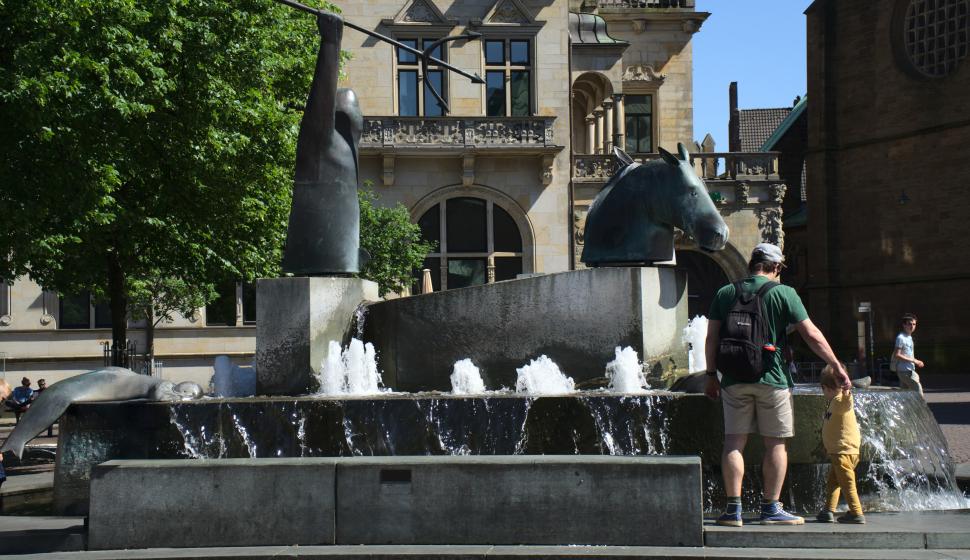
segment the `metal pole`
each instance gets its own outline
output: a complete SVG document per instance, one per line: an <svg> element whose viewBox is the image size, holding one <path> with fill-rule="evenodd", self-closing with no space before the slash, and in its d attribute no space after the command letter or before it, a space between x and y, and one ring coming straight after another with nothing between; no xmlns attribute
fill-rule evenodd
<svg viewBox="0 0 970 560"><path fill-rule="evenodd" d="M417 49L404 44L382 34L367 29L352 23L348 21L344 20L343 25L375 38L383 41L423 58L428 62L448 69L470 79L472 83L481 84L485 83L483 79L479 76L470 74L439 59L432 57ZM278 2L302 11L316 15L324 12L292 0L275 0Z"/></svg>
<svg viewBox="0 0 970 560"><path fill-rule="evenodd" d="M870 372L875 373L874 340L873 329L874 317L874 308L870 308L870 311L868 315L869 321L869 356Z"/></svg>

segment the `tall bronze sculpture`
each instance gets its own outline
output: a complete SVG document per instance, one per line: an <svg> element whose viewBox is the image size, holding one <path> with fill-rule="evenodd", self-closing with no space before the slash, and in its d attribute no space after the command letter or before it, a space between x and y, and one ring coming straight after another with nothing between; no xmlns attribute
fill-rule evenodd
<svg viewBox="0 0 970 560"><path fill-rule="evenodd" d="M357 195L358 173L358 147L363 126L363 118L354 91L338 87L340 51L343 27L347 26L418 55L424 68L430 62L470 78L475 83L485 83L478 75L470 75L430 55L442 43L459 39L478 39L480 34L473 32L441 39L420 51L377 33L343 21L340 16L312 8L291 0L278 0L279 2L315 15L321 39L314 75L301 124L297 146L295 181L282 267L284 272L297 276L339 276L356 274L368 256L359 247L359 207ZM445 113L449 109L443 98L434 88L429 88Z"/></svg>
<svg viewBox="0 0 970 560"><path fill-rule="evenodd" d="M357 195L358 173L358 147L363 121L354 91L344 88L338 89L340 47L343 29L342 19L334 14L317 11L317 24L321 37L315 72L301 124L297 146L295 181L283 261L283 271L297 275L340 275L357 273L362 263L359 245L359 208Z"/></svg>

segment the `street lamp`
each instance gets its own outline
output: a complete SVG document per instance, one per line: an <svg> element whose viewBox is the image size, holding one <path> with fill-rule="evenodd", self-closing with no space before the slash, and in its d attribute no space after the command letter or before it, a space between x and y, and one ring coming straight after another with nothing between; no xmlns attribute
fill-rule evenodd
<svg viewBox="0 0 970 560"><path fill-rule="evenodd" d="M874 359L874 354L873 319L874 313L872 309L871 302L859 302L858 309L859 314L865 314L868 325L868 339L869 343L868 369L870 375L875 374ZM863 338L863 343L861 347L865 352L865 345L864 340L866 335L864 325L860 325L860 338ZM877 380L881 384L881 377Z"/></svg>

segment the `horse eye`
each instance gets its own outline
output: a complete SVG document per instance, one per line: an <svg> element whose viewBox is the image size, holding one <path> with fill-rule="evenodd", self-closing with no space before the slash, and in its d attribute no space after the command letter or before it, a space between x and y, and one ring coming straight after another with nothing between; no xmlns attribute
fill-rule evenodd
<svg viewBox="0 0 970 560"><path fill-rule="evenodd" d="M692 197L697 197L698 195L696 191L697 190L692 190L690 194L691 194Z"/></svg>

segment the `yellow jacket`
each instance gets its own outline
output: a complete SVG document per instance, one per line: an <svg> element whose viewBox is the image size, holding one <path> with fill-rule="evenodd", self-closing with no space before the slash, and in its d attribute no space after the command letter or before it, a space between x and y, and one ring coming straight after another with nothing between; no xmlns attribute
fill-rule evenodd
<svg viewBox="0 0 970 560"><path fill-rule="evenodd" d="M861 438L853 407L853 399L851 393L845 393L840 392L830 402L824 417L822 432L822 437L824 445L828 454L859 454Z"/></svg>

